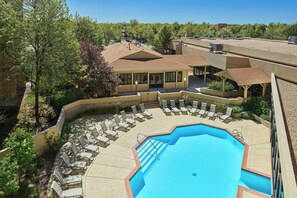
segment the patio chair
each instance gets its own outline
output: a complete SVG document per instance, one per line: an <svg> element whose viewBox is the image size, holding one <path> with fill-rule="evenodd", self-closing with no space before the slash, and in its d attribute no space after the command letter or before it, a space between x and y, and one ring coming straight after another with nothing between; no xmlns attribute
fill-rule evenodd
<svg viewBox="0 0 297 198"><path fill-rule="evenodd" d="M231 116L232 112L232 108L228 107L226 110L226 111L225 115L221 115L220 118L221 119L223 120L221 121L227 122L228 120L232 120Z"/></svg>
<svg viewBox="0 0 297 198"><path fill-rule="evenodd" d="M62 153L61 157L66 165L69 167L71 167L77 169L84 169L86 166L86 162L82 161L79 161L71 162L67 154L66 153Z"/></svg>
<svg viewBox="0 0 297 198"><path fill-rule="evenodd" d="M75 144L71 143L71 144L70 146L73 153L76 157L84 159L91 160L93 155L91 154L93 153L85 152L79 152L79 150Z"/></svg>
<svg viewBox="0 0 297 198"><path fill-rule="evenodd" d="M92 128L91 131L91 135L99 142L104 142L102 143L106 144L110 143L110 140L106 137L103 136L98 133L96 128Z"/></svg>
<svg viewBox="0 0 297 198"><path fill-rule="evenodd" d="M82 181L82 175L72 175L65 178L64 179L62 175L58 170L54 170L53 174L58 180L61 184L61 185L65 185L80 184Z"/></svg>
<svg viewBox="0 0 297 198"><path fill-rule="evenodd" d="M193 101L193 104L191 110L190 108L190 113L193 114L197 113L198 107L198 101Z"/></svg>
<svg viewBox="0 0 297 198"><path fill-rule="evenodd" d="M98 152L99 148L98 146L92 144L88 144L87 140L82 136L79 136L78 139L82 147L86 149L87 150L94 152Z"/></svg>
<svg viewBox="0 0 297 198"><path fill-rule="evenodd" d="M176 114L179 114L180 112L180 110L179 109L175 107L175 101L174 100L170 100L170 103L172 111Z"/></svg>
<svg viewBox="0 0 297 198"><path fill-rule="evenodd" d="M141 121L145 120L144 119L144 116L140 113L137 112L137 109L135 105L133 105L132 107L131 105L132 112L135 117Z"/></svg>
<svg viewBox="0 0 297 198"><path fill-rule="evenodd" d="M162 104L163 112L166 114L171 114L171 112L167 105L167 101L166 100L162 100Z"/></svg>
<svg viewBox="0 0 297 198"><path fill-rule="evenodd" d="M118 132L111 130L108 129L105 122L101 122L103 123L100 123L101 128L103 133L104 133L109 136L113 136L111 137L116 138L117 135L118 137Z"/></svg>
<svg viewBox="0 0 297 198"><path fill-rule="evenodd" d="M124 110L123 110L120 112L122 116L122 119L132 127L136 125L136 121L134 119L130 118L128 118Z"/></svg>
<svg viewBox="0 0 297 198"><path fill-rule="evenodd" d="M66 190L62 190L62 189L56 181L53 181L51 187L57 194L60 197L83 197L83 192L82 188L73 188Z"/></svg>
<svg viewBox="0 0 297 198"><path fill-rule="evenodd" d="M142 103L140 104L139 104L141 111L141 113L145 116L149 118L152 118L152 113L145 109L144 104Z"/></svg>
<svg viewBox="0 0 297 198"><path fill-rule="evenodd" d="M201 104L201 108L199 112L198 111L199 115L201 115L201 116L206 114L207 103L203 102Z"/></svg>
<svg viewBox="0 0 297 198"><path fill-rule="evenodd" d="M119 117L117 116L119 115L114 115L114 119L116 124L120 127L126 129L124 130L129 130L129 125L127 123L123 122L121 122Z"/></svg>
<svg viewBox="0 0 297 198"><path fill-rule="evenodd" d="M214 118L215 117L216 105L212 104L210 106L210 110L208 114L207 113L207 117L212 118Z"/></svg>
<svg viewBox="0 0 297 198"><path fill-rule="evenodd" d="M179 105L181 112L187 114L187 108L185 106L184 100L182 99L179 100Z"/></svg>

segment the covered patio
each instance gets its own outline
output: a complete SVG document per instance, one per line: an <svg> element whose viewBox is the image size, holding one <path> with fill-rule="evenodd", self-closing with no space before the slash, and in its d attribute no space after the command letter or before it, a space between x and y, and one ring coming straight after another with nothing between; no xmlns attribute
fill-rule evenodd
<svg viewBox="0 0 297 198"><path fill-rule="evenodd" d="M262 89L262 96L265 96L267 87L267 85L271 83L271 81L269 75L265 73L262 69L258 68L254 68L248 67L250 68L239 68L227 69L223 71L216 73L215 75L220 77L222 79L223 83L223 91L225 91L225 83L227 79L233 80L237 83L239 87L244 89L244 98L248 98L248 92L249 88L253 85L261 85Z"/></svg>

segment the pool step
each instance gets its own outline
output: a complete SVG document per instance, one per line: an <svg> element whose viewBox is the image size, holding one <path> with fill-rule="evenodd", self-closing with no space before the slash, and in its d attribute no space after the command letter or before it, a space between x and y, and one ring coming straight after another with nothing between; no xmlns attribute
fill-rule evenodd
<svg viewBox="0 0 297 198"><path fill-rule="evenodd" d="M142 167L142 172L144 172L154 160L166 146L168 144L164 141L160 141L152 139L149 139L152 141L145 141L137 150L139 160Z"/></svg>

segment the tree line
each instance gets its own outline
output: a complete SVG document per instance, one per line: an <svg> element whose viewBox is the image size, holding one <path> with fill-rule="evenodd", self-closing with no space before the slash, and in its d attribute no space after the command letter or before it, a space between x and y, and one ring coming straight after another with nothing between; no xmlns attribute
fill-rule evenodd
<svg viewBox="0 0 297 198"><path fill-rule="evenodd" d="M98 23L90 17L83 17L76 15L76 20L80 27L86 29L97 32L90 35L90 39L95 40L99 44L104 45L108 45L113 42L117 42L124 38L152 45L158 33L164 25L170 29L173 39L177 39L184 36L193 37L197 36L200 37L205 37L214 36L219 37L223 36L232 37L236 36L256 38L260 38L282 40L287 40L289 36L297 36L297 23L291 24L280 23L258 24L228 24L227 27L219 28L218 24L212 24L203 22L199 24L190 22L183 24L176 22L171 24L163 23L165 24L157 23L140 23L135 19L131 19L129 23Z"/></svg>

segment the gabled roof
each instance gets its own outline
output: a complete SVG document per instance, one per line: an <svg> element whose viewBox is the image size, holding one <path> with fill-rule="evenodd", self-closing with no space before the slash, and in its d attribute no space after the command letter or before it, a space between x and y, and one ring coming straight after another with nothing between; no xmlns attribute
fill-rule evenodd
<svg viewBox="0 0 297 198"><path fill-rule="evenodd" d="M137 57L142 57L142 56L147 58L149 59L160 58L163 56L162 55L148 48L145 48L141 46L130 43L125 41L122 41L106 47L105 48L102 52L102 54L105 60L109 63L111 63L119 59L137 59ZM142 55L139 56L140 52Z"/></svg>
<svg viewBox="0 0 297 198"><path fill-rule="evenodd" d="M239 68L227 69L223 71L216 73L215 75L219 76L223 76L229 79L233 80L239 85L250 85L266 83L270 83L271 81L270 77L261 69L259 68L253 68L249 67L251 68Z"/></svg>
<svg viewBox="0 0 297 198"><path fill-rule="evenodd" d="M164 57L170 60L184 64L190 66L209 66L210 64L202 57L198 54L187 54L183 55L164 55Z"/></svg>

